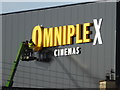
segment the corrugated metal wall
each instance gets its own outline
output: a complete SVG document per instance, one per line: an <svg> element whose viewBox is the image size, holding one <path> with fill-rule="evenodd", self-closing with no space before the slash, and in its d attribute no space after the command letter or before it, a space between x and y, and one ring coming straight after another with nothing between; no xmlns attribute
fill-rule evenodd
<svg viewBox="0 0 120 90"><path fill-rule="evenodd" d="M3 32L3 65L3 86L4 86L10 72L11 67L12 63L14 60L17 53L17 51L19 47L19 43L26 40L31 38L31 35L33 27L39 24L40 26L41 24L45 27L53 27L57 26L81 24L88 22L93 23L93 19L98 19L103 18L102 26L101 29L101 33L103 42L102 46L97 43L97 45L93 46L92 43L81 44L77 44L65 46L59 46L59 48L72 47L77 47L77 46L81 47L81 54L79 55L75 55L59 57L53 58L53 61L50 63L46 63L34 61L28 62L23 62L21 61L18 67L14 80L14 87L32 87L61 88L95 88L99 87L99 80L104 80L105 78L106 73L110 71L111 69L115 67L115 54L116 42L115 38L116 24L116 3L110 2L106 2L108 3L96 3L82 4L63 7L47 9L43 10L39 10L27 12L10 14L2 16ZM93 26L90 30L94 32L93 33L90 38L94 38L95 31Z"/></svg>

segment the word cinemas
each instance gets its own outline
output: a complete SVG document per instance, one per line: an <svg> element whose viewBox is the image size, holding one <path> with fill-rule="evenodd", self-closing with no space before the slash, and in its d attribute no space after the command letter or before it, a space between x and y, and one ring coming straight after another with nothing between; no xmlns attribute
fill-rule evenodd
<svg viewBox="0 0 120 90"><path fill-rule="evenodd" d="M93 23L86 23L73 25L69 25L56 27L46 28L39 26L35 26L33 29L32 36L32 40L36 46L36 50L38 51L39 50L43 47L51 47L65 45L73 44L73 37L77 36L76 37L76 43L86 43L91 42L93 41L93 45L96 45L97 41L98 41L99 44L102 44L102 40L100 30L102 22L102 18L98 19L97 21L97 19L93 19ZM95 30L96 34L95 32L94 40L93 40L90 38L90 34L92 34L92 31L90 31L90 27L91 27L94 26Z"/></svg>
<svg viewBox="0 0 120 90"><path fill-rule="evenodd" d="M63 56L76 55L81 53L81 48L79 47L73 47L71 48L58 49L55 49L54 51L54 55L55 57L62 56Z"/></svg>

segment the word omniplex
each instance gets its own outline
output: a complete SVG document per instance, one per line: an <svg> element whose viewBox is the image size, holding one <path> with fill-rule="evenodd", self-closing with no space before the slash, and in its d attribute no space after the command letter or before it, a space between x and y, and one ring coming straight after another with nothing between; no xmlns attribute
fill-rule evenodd
<svg viewBox="0 0 120 90"><path fill-rule="evenodd" d="M40 50L43 47L51 47L55 46L68 45L73 43L73 37L77 36L76 37L76 43L86 43L94 41L93 42L93 46L94 44L95 46L98 39L98 43L101 44L102 44L102 41L100 31L101 26L102 22L102 18L98 20L97 19L93 19L93 23L86 23L73 25L69 25L56 27L48 28L44 28L40 26L35 26L33 29L32 36L32 40L36 46L36 50ZM90 35L91 33L92 35L92 31L90 31L90 27L91 27L94 26L96 34L95 33L94 40L89 37Z"/></svg>

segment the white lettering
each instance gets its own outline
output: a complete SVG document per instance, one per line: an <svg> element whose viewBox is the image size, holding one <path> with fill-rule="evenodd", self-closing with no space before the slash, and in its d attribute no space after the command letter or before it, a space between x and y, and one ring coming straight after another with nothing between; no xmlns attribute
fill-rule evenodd
<svg viewBox="0 0 120 90"><path fill-rule="evenodd" d="M93 20L95 28L96 33L94 38L93 45L97 45L96 44L98 38L98 43L101 44L102 44L101 34L100 33L100 29L102 21L102 17L100 20L99 18L99 23L97 23L97 19L95 19Z"/></svg>

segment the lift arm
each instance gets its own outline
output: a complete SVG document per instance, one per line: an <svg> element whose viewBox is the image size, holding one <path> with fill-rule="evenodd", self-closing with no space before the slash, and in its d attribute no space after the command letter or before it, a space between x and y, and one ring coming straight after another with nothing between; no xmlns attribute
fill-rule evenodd
<svg viewBox="0 0 120 90"><path fill-rule="evenodd" d="M21 54L24 53L25 44L22 42L20 45L20 47L17 54L15 61L13 63L11 71L8 79L5 86L8 87L12 87L13 83L13 81L17 68L18 65L20 60Z"/></svg>
<svg viewBox="0 0 120 90"><path fill-rule="evenodd" d="M33 55L30 55L31 52L33 53L33 51L32 52L31 49L26 47L26 42L23 42L20 44L20 47L19 49L15 61L13 62L12 68L11 68L11 71L8 79L5 85L6 87L12 87L13 84L13 81L19 62L21 60L21 61L32 61L32 60L36 60L39 61L37 57L35 57ZM40 61L43 61L45 58L41 58L41 60ZM49 57L48 60L46 60L47 61L49 60ZM44 54L42 56L44 56ZM26 57L26 56L28 56ZM45 56L45 57L47 57ZM26 55L27 54L27 55ZM24 56L25 56L25 57Z"/></svg>

